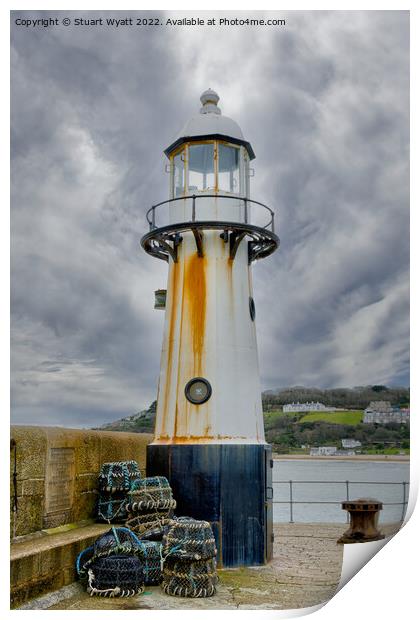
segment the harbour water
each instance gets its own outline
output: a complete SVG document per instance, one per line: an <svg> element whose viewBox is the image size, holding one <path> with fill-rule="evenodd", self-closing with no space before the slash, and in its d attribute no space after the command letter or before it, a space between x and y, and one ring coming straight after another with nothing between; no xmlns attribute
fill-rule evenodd
<svg viewBox="0 0 420 620"><path fill-rule="evenodd" d="M403 485L409 481L409 462L350 461L326 460L328 459L286 460L274 460L273 479L273 514L274 522L282 523L292 521L299 523L312 523L316 522L333 523L345 523L347 513L341 509L341 502L347 500L347 488L349 500L361 497L372 497L381 501L385 504L380 516L380 523L393 523L401 520L403 512L402 502L408 500L409 484ZM309 502L332 502L323 504ZM290 501L292 495L292 508Z"/></svg>

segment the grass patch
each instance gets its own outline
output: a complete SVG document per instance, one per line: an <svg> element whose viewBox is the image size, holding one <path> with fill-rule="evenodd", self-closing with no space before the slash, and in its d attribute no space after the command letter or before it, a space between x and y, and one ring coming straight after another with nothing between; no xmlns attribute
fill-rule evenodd
<svg viewBox="0 0 420 620"><path fill-rule="evenodd" d="M299 420L299 423L323 421L331 424L354 425L360 424L363 419L363 411L357 411L353 410L351 411L321 412L312 412L305 415Z"/></svg>
<svg viewBox="0 0 420 620"><path fill-rule="evenodd" d="M266 431L272 430L279 427L279 423L284 428L284 424L289 425L294 423L298 421L300 417L305 414L293 412L285 412L277 410L271 410L273 411L263 413L264 421L264 426Z"/></svg>

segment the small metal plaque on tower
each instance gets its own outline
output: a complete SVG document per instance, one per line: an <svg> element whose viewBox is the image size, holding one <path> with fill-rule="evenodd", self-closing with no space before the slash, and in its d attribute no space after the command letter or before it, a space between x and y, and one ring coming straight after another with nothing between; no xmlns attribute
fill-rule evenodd
<svg viewBox="0 0 420 620"><path fill-rule="evenodd" d="M55 527L71 522L71 514L73 503L75 471L75 453L74 448L66 448L50 448L46 467L44 527L48 528Z"/></svg>

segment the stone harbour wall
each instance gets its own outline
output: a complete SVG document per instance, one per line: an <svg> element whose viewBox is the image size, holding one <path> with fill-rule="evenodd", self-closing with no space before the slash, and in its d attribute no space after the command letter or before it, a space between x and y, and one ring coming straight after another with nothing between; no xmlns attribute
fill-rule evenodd
<svg viewBox="0 0 420 620"><path fill-rule="evenodd" d="M152 435L136 433L84 430L53 427L27 426L11 426L10 468L11 525L11 534L16 537L93 518L97 494L97 478L102 463L111 461L128 460L135 460L144 471L146 464L146 445L152 441ZM13 512L15 489L14 481L15 459L16 469L17 513Z"/></svg>

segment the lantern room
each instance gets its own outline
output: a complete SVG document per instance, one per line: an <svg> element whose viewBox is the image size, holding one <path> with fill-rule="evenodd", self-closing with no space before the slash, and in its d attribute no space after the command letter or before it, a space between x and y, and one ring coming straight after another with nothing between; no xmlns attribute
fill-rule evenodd
<svg viewBox="0 0 420 620"><path fill-rule="evenodd" d="M219 98L216 92L209 89L201 95L202 107L199 114L191 119L181 132L181 136L166 149L165 153L170 161L170 196L174 198L202 193L216 193L249 196L249 190L250 162L255 156L250 144L244 140L241 130L235 121L222 115L217 105Z"/></svg>
<svg viewBox="0 0 420 620"><path fill-rule="evenodd" d="M170 156L170 194L171 198L201 193L219 193L245 196L249 196L249 155L244 147L219 140L191 142L185 143Z"/></svg>

